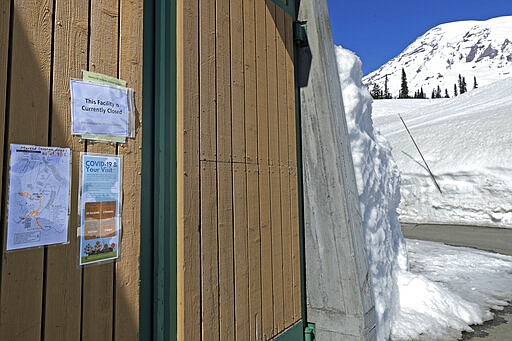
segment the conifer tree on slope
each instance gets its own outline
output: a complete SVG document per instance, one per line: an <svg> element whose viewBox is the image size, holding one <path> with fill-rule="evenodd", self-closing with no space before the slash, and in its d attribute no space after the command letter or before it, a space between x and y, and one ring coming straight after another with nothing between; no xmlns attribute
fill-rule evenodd
<svg viewBox="0 0 512 341"><path fill-rule="evenodd" d="M465 81L465 77L462 77L459 73L459 82L458 80L459 86L459 93L462 94L466 92L467 92L467 86Z"/></svg>
<svg viewBox="0 0 512 341"><path fill-rule="evenodd" d="M401 90L400 88L399 98L409 98L408 90L407 79L406 74L404 69L402 69L401 84Z"/></svg>
<svg viewBox="0 0 512 341"><path fill-rule="evenodd" d="M477 89L478 88L478 84L476 78L476 76L474 76L474 84L473 89Z"/></svg>
<svg viewBox="0 0 512 341"><path fill-rule="evenodd" d="M370 93L373 99L382 99L382 91L377 83L374 83L373 86L372 91L371 89Z"/></svg>
<svg viewBox="0 0 512 341"><path fill-rule="evenodd" d="M454 84L454 97L458 96L457 85L458 84Z"/></svg>
<svg viewBox="0 0 512 341"><path fill-rule="evenodd" d="M385 78L384 89L383 98L386 99L391 99L392 97L389 91L388 84L388 77L386 74Z"/></svg>

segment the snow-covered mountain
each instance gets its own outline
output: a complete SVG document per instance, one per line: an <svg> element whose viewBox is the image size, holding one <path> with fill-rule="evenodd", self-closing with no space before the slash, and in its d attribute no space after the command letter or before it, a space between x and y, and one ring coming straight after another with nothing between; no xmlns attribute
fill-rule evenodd
<svg viewBox="0 0 512 341"><path fill-rule="evenodd" d="M459 74L464 77L469 91L473 88L475 76L479 87L507 77L512 77L512 16L504 16L482 21L462 21L443 24L433 28L417 39L395 58L363 78L363 82L371 89L376 82L383 90L386 74L388 78L388 87L392 97L397 97L400 89L402 68L405 69L410 97L422 86L426 96L430 97L432 90L440 86L443 97L447 88L450 97L454 96L454 84L458 83Z"/></svg>

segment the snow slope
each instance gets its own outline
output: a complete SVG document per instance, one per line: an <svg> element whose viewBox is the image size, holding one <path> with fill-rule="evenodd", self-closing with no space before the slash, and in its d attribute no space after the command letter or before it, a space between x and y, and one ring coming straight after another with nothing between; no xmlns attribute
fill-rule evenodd
<svg viewBox="0 0 512 341"><path fill-rule="evenodd" d="M454 86L458 81L459 73L465 78L468 90L472 90L475 76L480 87L512 75L512 16L505 16L482 21L462 21L443 24L431 29L406 48L403 52L375 71L363 78L363 82L371 88L375 82L383 89L386 75L388 75L388 86L393 97L398 97L401 81L401 69L405 70L407 76L409 95L413 96L414 92L422 87L426 95L430 97L433 89L440 85L443 97L446 89L452 98L454 94Z"/></svg>
<svg viewBox="0 0 512 341"><path fill-rule="evenodd" d="M393 156L397 163L402 177L401 189L402 201L399 209L401 220L410 222L463 223L491 226L512 227L512 78L508 78L451 99L423 100L381 100L373 102L373 117L376 128L387 138L393 149ZM401 113L442 189L442 194L438 192L410 138L398 117L398 113Z"/></svg>

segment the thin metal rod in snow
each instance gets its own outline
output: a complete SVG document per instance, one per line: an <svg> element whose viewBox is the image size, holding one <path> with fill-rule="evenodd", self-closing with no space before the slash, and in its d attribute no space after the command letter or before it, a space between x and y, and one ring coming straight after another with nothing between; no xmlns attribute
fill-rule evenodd
<svg viewBox="0 0 512 341"><path fill-rule="evenodd" d="M398 115L407 131L416 148L420 155L429 173L429 174L438 190L442 195L442 191L437 181L436 180L434 175L430 169L417 144L412 135L405 122L399 113Z"/></svg>

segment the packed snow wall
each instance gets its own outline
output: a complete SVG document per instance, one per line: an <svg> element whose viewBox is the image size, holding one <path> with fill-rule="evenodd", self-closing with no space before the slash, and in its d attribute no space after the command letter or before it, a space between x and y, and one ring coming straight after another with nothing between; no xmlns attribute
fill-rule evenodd
<svg viewBox="0 0 512 341"><path fill-rule="evenodd" d="M371 116L372 104L372 99L367 89L362 83L362 71L360 59L353 53L341 47L336 47L336 56L344 106L344 117L346 117L359 196L363 224L375 302L377 322L377 340L384 340L389 338L392 323L399 309L399 294L397 280L399 269L407 269L407 257L404 240L398 219L397 209L400 202L400 181L399 170L392 157L389 144L381 135L374 130Z"/></svg>

